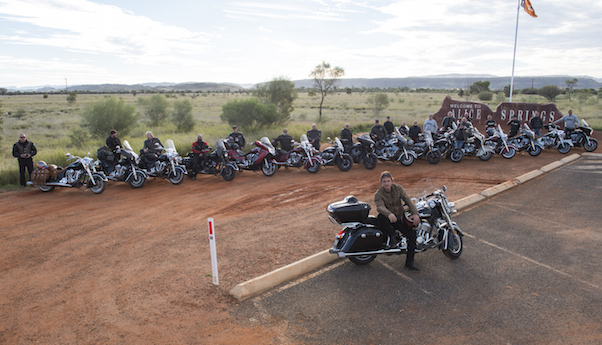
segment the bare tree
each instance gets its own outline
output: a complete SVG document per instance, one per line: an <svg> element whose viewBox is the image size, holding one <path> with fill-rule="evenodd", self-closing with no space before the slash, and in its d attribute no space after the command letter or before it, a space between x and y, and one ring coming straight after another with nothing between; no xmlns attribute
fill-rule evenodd
<svg viewBox="0 0 602 345"><path fill-rule="evenodd" d="M340 67L331 67L330 64L323 61L321 64L316 66L312 71L309 76L314 78L314 86L317 92L318 90L321 97L320 101L319 112L319 116L318 121L322 121L322 109L324 100L328 93L333 91L331 90L343 75L344 77L344 69Z"/></svg>
<svg viewBox="0 0 602 345"><path fill-rule="evenodd" d="M567 88L569 97L569 101L571 100L571 96L573 92L573 90L576 85L578 81L577 77L572 79L569 79L565 80L566 85L567 83Z"/></svg>

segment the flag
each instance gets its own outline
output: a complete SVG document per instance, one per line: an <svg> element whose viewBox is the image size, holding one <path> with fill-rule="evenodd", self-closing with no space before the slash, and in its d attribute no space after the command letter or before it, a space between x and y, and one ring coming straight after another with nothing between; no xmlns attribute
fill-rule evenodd
<svg viewBox="0 0 602 345"><path fill-rule="evenodd" d="M533 8L530 2L530 0L522 0L521 6L524 8L525 12L526 12L533 17L537 17Z"/></svg>

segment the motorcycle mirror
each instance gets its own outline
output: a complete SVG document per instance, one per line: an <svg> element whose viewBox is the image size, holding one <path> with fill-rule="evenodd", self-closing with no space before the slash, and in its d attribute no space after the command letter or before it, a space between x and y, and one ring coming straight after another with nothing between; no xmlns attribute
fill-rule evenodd
<svg viewBox="0 0 602 345"><path fill-rule="evenodd" d="M447 189L445 185L443 185L442 188L443 191L445 192Z"/></svg>
<svg viewBox="0 0 602 345"><path fill-rule="evenodd" d="M69 153L70 152L66 153L65 154L66 157L70 157L72 155Z"/></svg>

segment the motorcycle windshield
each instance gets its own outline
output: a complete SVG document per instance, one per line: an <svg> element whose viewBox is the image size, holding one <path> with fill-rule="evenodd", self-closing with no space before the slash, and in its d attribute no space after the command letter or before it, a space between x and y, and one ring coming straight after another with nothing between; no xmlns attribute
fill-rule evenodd
<svg viewBox="0 0 602 345"><path fill-rule="evenodd" d="M270 139L266 137L262 137L260 140L260 143L267 148L269 152L273 155L275 154L275 149L271 143Z"/></svg>
<svg viewBox="0 0 602 345"><path fill-rule="evenodd" d="M342 143L338 137L335 137L335 142L338 147L340 151L344 151Z"/></svg>
<svg viewBox="0 0 602 345"><path fill-rule="evenodd" d="M306 134L302 134L300 138L300 142L303 143L307 143L305 142L309 143L309 141Z"/></svg>
<svg viewBox="0 0 602 345"><path fill-rule="evenodd" d="M125 151L133 157L135 158L133 159L138 159L138 154L136 154L127 140L126 139L123 143L123 146L122 151Z"/></svg>
<svg viewBox="0 0 602 345"><path fill-rule="evenodd" d="M590 127L586 121L584 120L586 119L581 119L582 127Z"/></svg>
<svg viewBox="0 0 602 345"><path fill-rule="evenodd" d="M222 156L226 150L224 142L224 140L218 140L216 143L216 151L219 156Z"/></svg>
<svg viewBox="0 0 602 345"><path fill-rule="evenodd" d="M165 145L164 147L166 151L168 151L177 152L175 146L175 145L172 139L168 139L167 141L166 139Z"/></svg>

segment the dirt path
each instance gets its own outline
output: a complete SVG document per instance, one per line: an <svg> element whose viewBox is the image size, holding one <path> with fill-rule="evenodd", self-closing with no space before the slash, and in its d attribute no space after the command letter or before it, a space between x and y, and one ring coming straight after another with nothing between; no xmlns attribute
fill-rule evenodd
<svg viewBox="0 0 602 345"><path fill-rule="evenodd" d="M98 195L73 189L57 189L49 194L30 189L7 192L0 195L1 230L0 235L0 344L43 344L124 343L169 344L179 343L214 344L269 344L278 330L233 324L230 309L237 302L227 293L234 285L330 247L334 236L340 229L328 221L325 209L328 204L351 194L372 204L380 172L390 170L398 183L408 186L425 177L434 178L447 186L451 200L456 200L565 157L555 152L545 150L538 158L520 153L510 161L497 156L486 162L467 157L459 164L446 160L434 166L419 160L409 167L381 162L372 172L357 164L348 172L341 172L335 167L325 167L315 175L299 169L281 169L271 178L247 170L230 182L214 176L203 176L194 181L187 179L177 187L164 180L150 180L143 189L134 190L124 183L111 182L104 193ZM207 228L207 217L215 217L220 279L219 288L212 284Z"/></svg>

